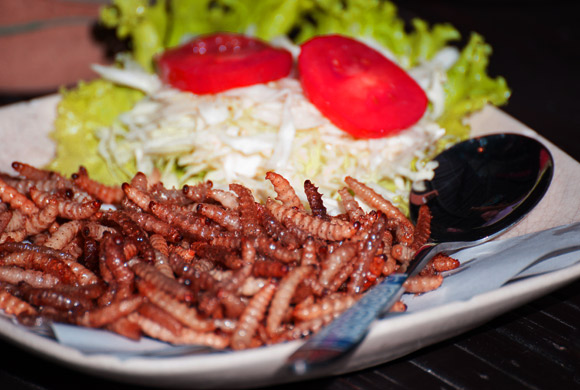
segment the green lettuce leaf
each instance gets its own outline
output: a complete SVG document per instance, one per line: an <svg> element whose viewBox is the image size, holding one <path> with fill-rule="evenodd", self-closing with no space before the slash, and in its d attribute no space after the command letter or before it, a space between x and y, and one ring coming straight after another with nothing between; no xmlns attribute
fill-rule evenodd
<svg viewBox="0 0 580 390"><path fill-rule="evenodd" d="M453 40L459 39L459 33L449 24L437 24L430 29L427 23L419 19L412 20L413 31L406 32L405 23L397 14L397 7L392 2L377 0L347 0L342 2L333 0L264 0L257 2L253 0L202 0L156 1L152 6L148 0L115 0L101 11L101 19L106 26L116 29L118 37L131 39L133 55L146 69L152 69L154 56L166 48L174 47L197 35L222 31L250 33L267 41L279 35L292 35L296 42L300 43L316 35L336 33L356 37L371 37L392 51L407 68L432 57L437 51Z"/></svg>
<svg viewBox="0 0 580 390"><path fill-rule="evenodd" d="M55 140L57 147L55 159L49 164L48 168L66 175L74 173L82 164L90 173L91 177L107 184L118 184L119 173L111 171L112 167L106 165L98 152L99 139L95 136L100 127L112 125L116 121L120 114L132 108L135 103L143 97L143 93L129 88L119 86L104 80L98 80L87 83L81 82L75 89L61 91L62 98L59 104L54 129L50 136Z"/></svg>
<svg viewBox="0 0 580 390"><path fill-rule="evenodd" d="M404 20L398 17L396 6L388 1L375 0L371 1L361 0L351 0L344 3L328 0L318 0L310 11L307 18L302 20L297 38L299 43L316 35L333 34L340 34L355 37L365 37L372 38L392 52L397 58L404 68L409 68L425 60L432 58L434 54L454 40L458 40L461 36L453 27L447 24L437 24L430 29L427 23L419 19L414 19L412 23L414 30L407 32Z"/></svg>
<svg viewBox="0 0 580 390"><path fill-rule="evenodd" d="M104 25L110 28L116 28L117 36L122 39L129 38L132 46L132 54L136 61L149 71L153 71L153 66L152 57L165 49L165 36L168 29L169 17L166 0L160 0L153 2L146 0L114 0L114 6L104 7L101 11L101 20Z"/></svg>
<svg viewBox="0 0 580 390"><path fill-rule="evenodd" d="M467 115L481 109L487 104L492 104L498 106L506 103L511 93L503 77L492 78L487 75L486 71L492 49L483 39L480 35L474 33L460 55L459 59L447 73L445 110L439 120L439 124L446 130L447 135L454 136L460 139L465 139L470 132L464 121Z"/></svg>

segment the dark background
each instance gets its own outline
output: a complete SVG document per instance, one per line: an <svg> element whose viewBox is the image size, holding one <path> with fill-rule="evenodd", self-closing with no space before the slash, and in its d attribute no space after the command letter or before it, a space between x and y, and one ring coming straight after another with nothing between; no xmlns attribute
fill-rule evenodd
<svg viewBox="0 0 580 390"><path fill-rule="evenodd" d="M466 388L555 389L580 388L580 282L576 282L549 295L504 315L473 331L427 348L387 364L352 374L302 383L300 388L319 389L383 389L426 388L449 389ZM505 77L513 93L509 103L502 109L541 134L576 159L580 161L580 100L579 96L580 39L576 1L426 1L395 1L405 19L417 16L431 22L451 22L466 38L471 31L479 32L494 49L489 73ZM128 389L138 388L83 375L51 363L0 340L1 355L4 362L0 364L0 388L5 389ZM5 93L0 96L0 104L31 97L34 93L25 95ZM292 389L299 385L286 385L279 389Z"/></svg>
<svg viewBox="0 0 580 390"><path fill-rule="evenodd" d="M580 156L580 118L578 114L580 102L580 27L578 18L580 7L578 1L540 1L536 0L504 1L421 1L396 1L402 14L417 15L432 23L450 22L467 38L472 31L480 33L493 48L489 69L491 74L504 76L512 90L510 101L502 109L541 134L578 160Z"/></svg>

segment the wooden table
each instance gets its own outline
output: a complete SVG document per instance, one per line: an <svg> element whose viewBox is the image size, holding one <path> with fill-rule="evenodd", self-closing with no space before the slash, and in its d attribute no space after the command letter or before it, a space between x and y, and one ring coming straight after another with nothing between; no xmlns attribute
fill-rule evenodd
<svg viewBox="0 0 580 390"><path fill-rule="evenodd" d="M492 388L527 389L580 388L580 280L500 317L470 332L423 349L387 364L346 375L301 383L299 387L309 389L391 389L416 388L459 389ZM430 22L450 22L466 36L471 30L481 33L495 50L491 60L491 73L505 76L514 95L504 110L548 139L575 159L580 161L580 117L578 44L580 37L572 2L562 1L501 1L467 1L461 2L408 0L398 2L401 14L407 18L418 16ZM42 359L0 340L3 362L0 366L0 386L4 389L106 389L110 390L139 388L88 376ZM276 387L276 389L294 389L296 384ZM4 102L13 101L13 96L2 96ZM572 197L569 202L580 202Z"/></svg>

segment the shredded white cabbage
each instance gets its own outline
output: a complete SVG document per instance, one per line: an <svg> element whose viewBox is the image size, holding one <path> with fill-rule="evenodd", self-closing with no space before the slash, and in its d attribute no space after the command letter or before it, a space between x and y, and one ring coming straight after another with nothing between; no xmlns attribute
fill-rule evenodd
<svg viewBox="0 0 580 390"><path fill-rule="evenodd" d="M235 89L212 95L199 95L174 89L156 80L156 76L144 77L143 73L133 67L112 70L101 67L96 68L103 78L145 91L148 95L131 110L120 117L120 124L100 130L100 152L109 164L121 166L130 161L135 161L138 170L149 174L156 168L161 172L164 184L170 188L200 180L210 180L218 187L233 182L241 183L253 189L257 197L264 199L272 194L271 186L264 179L267 171L274 170L288 179L300 195L304 180L310 179L324 195L331 213L339 212L335 192L344 186L344 176L350 175L379 189L387 198L396 203L407 198L411 182L432 177L434 164L425 162L425 158L445 132L435 121L443 109L444 99L443 87L445 72L457 59L457 50L446 47L431 61L410 70L410 74L426 92L430 102L430 108L419 122L394 136L377 139L357 139L330 123L306 98L297 79L289 77L273 82Z"/></svg>

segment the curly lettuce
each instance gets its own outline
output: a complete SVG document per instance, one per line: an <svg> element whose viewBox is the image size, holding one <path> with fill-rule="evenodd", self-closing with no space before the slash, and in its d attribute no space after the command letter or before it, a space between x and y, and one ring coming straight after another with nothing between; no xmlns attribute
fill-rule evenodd
<svg viewBox="0 0 580 390"><path fill-rule="evenodd" d="M106 184L117 184L118 172L112 171L117 169L113 165L105 163L98 151L99 141L97 134L99 128L112 125L116 121L120 114L131 109L137 101L143 97L143 93L130 88L122 87L105 80L98 80L87 83L81 82L76 89L60 91L62 98L59 104L53 132L50 136L55 140L57 148L57 157L48 165L49 169L69 175L75 172L81 165L88 169L92 177Z"/></svg>
<svg viewBox="0 0 580 390"><path fill-rule="evenodd" d="M342 2L331 0L265 0L258 2L251 0L184 0L176 1L160 0L151 5L149 0L114 0L112 5L102 9L101 20L108 27L115 28L120 38L131 38L133 55L140 64L147 69L152 69L154 56L167 48L174 47L197 35L221 31L249 33L267 41L281 35L290 35L298 44L316 35L336 33L356 37L371 37L395 54L404 67L410 67L430 58L450 42L460 38L458 31L448 24L437 24L430 28L427 23L419 19L413 19L411 32L406 32L405 22L397 16L397 7L390 2L378 0L350 0Z"/></svg>
<svg viewBox="0 0 580 390"><path fill-rule="evenodd" d="M444 87L446 94L445 109L438 122L445 129L447 134L462 139L466 138L469 132L464 120L468 114L480 110L487 104L492 104L498 106L506 103L511 93L504 77L491 78L486 71L492 49L490 45L486 44L481 36L473 33L468 44L462 51L458 60L447 73L447 81Z"/></svg>

